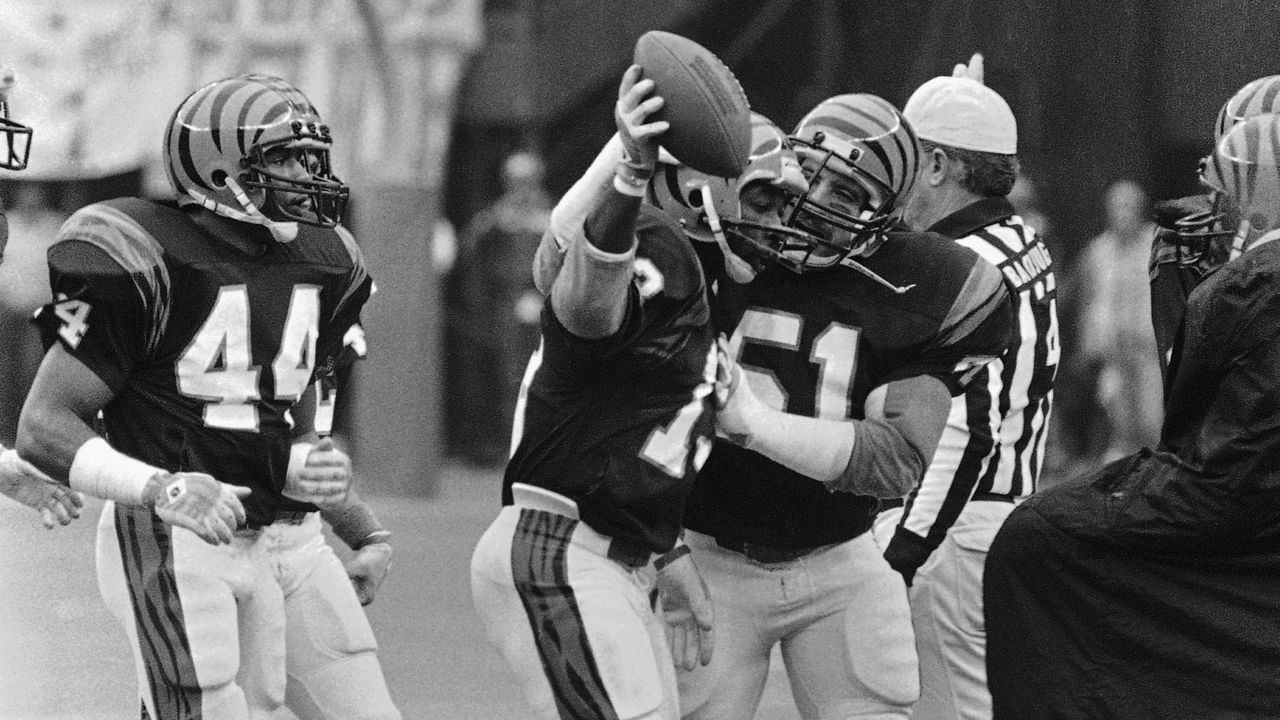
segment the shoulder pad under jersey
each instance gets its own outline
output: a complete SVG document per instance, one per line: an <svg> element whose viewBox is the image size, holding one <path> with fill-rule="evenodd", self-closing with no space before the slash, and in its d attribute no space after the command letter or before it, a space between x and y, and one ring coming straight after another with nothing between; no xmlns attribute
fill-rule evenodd
<svg viewBox="0 0 1280 720"><path fill-rule="evenodd" d="M636 227L638 242L636 253L637 262L650 261L665 277L665 293L674 298L685 298L696 292L703 292L704 282L700 263L688 237L683 231L677 221L661 210L647 205L641 205Z"/></svg>

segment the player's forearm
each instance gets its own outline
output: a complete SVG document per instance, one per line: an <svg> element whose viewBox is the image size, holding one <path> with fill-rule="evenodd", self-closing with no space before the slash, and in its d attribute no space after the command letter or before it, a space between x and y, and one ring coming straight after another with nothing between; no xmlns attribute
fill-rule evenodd
<svg viewBox="0 0 1280 720"><path fill-rule="evenodd" d="M741 438L743 446L761 454L805 476L828 484L842 475L856 443L856 424L852 421L837 421L812 418L787 413L771 408L766 407L751 421L752 431Z"/></svg>
<svg viewBox="0 0 1280 720"><path fill-rule="evenodd" d="M114 396L101 379L60 345L54 345L46 354L29 393L19 421L17 444L19 453L40 470L75 490L101 498L132 504L150 503L160 496L161 478L167 474L164 470L117 451L94 431L92 424L97 414Z"/></svg>
<svg viewBox="0 0 1280 720"><path fill-rule="evenodd" d="M532 269L535 285L543 295L549 295L554 282L563 266L566 250L578 242L586 242L584 227L587 216L602 202L605 192L611 188L616 165L622 158L622 145L616 134L603 148L584 174L561 198L552 211L548 228L544 233L535 255Z"/></svg>
<svg viewBox="0 0 1280 720"><path fill-rule="evenodd" d="M74 490L100 498L128 504L147 504L155 501L161 493L163 470L115 450L84 421L71 411L38 405L34 406L29 402L23 411L16 444L19 455L53 479L67 485Z"/></svg>
<svg viewBox="0 0 1280 720"><path fill-rule="evenodd" d="M874 391L868 401L866 420L831 420L794 415L760 403L744 380L738 382L717 419L721 430L733 442L761 454L809 478L822 482L832 490L884 498L903 497L918 483L944 429L949 407L949 393L941 381L929 376L896 381Z"/></svg>
<svg viewBox="0 0 1280 720"><path fill-rule="evenodd" d="M565 264L552 289L551 300L556 316L568 331L581 338L592 339L607 337L619 329L625 316L628 293L633 274L634 246L627 252L616 254L606 253L590 243L581 243L569 249Z"/></svg>
<svg viewBox="0 0 1280 720"><path fill-rule="evenodd" d="M613 179L618 165L623 159L623 146L616 133L605 145L584 174L560 200L552 210L550 222L550 231L560 248L566 248L584 238L584 223L593 210L599 207L613 187Z"/></svg>
<svg viewBox="0 0 1280 720"><path fill-rule="evenodd" d="M795 415L765 407L751 422L751 432L733 439L748 449L755 451L796 472L827 485L830 490L884 498L897 498L907 494L923 472L923 462L891 427L879 422L851 420L837 421Z"/></svg>
<svg viewBox="0 0 1280 720"><path fill-rule="evenodd" d="M37 385L28 397L21 413L15 444L15 448L23 458L59 482L67 483L70 471L77 452L86 442L98 436L90 424L70 409L47 401Z"/></svg>
<svg viewBox="0 0 1280 720"><path fill-rule="evenodd" d="M894 498L906 496L923 478L928 465L934 456L950 412L951 396L945 384L939 378L923 375L896 380L876 388L868 396L864 405L864 420L858 422L858 439L843 474L828 486L832 489L871 495L882 498Z"/></svg>
<svg viewBox="0 0 1280 720"><path fill-rule="evenodd" d="M347 501L343 506L336 508L321 509L321 517L329 523L335 535L354 551L371 544L389 542L391 534L381 523L372 509L358 494L353 487L347 495Z"/></svg>

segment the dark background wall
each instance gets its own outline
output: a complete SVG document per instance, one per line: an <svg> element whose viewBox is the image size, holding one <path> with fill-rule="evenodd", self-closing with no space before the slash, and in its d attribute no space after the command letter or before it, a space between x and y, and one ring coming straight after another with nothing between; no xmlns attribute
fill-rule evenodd
<svg viewBox="0 0 1280 720"><path fill-rule="evenodd" d="M787 127L820 99L843 91L873 92L901 106L914 87L979 50L986 55L988 83L1008 98L1020 123L1020 152L1025 166L1041 185L1061 259L1068 262L1081 242L1101 229L1100 199L1107 182L1120 177L1135 178L1159 197L1194 190L1195 159L1207 152L1213 119L1223 100L1251 78L1280 71L1280 56L1273 41L1280 29L1280 16L1271 0L1077 0L1069 4L1044 0L713 0L693 1L491 0L486 10L487 46L474 60L464 84L447 189L446 213L458 225L492 198L500 159L513 147L528 146L544 151L549 160L548 186L556 194L568 186L611 132L610 111L618 78L640 33L664 28L690 37L713 49L738 75L755 108Z"/></svg>

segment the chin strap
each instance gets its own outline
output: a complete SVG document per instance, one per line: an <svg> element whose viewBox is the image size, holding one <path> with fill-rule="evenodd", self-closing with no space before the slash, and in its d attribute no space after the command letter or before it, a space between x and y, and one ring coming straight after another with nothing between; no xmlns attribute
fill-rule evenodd
<svg viewBox="0 0 1280 720"><path fill-rule="evenodd" d="M724 258L725 272L734 283L745 284L752 282L757 274L755 269L750 263L733 253L729 248L725 234L714 206L713 196L709 185L704 184L701 189L701 193L703 200L703 209L707 215L708 223Z"/></svg>
<svg viewBox="0 0 1280 720"><path fill-rule="evenodd" d="M288 243L296 239L299 230L298 223L274 221L264 215L252 202L240 186L232 178L226 177L227 184L244 210L238 210L227 205L216 201L195 190L188 190L187 194L206 208L216 213L238 221L265 226L270 232L274 240L281 243Z"/></svg>

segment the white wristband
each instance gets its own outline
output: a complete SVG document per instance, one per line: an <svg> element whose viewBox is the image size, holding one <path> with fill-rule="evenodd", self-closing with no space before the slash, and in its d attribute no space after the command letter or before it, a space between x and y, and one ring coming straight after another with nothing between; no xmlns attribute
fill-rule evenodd
<svg viewBox="0 0 1280 720"><path fill-rule="evenodd" d="M614 176L613 181L614 189L621 194L631 197L643 198L645 195L646 182L637 183L620 174Z"/></svg>
<svg viewBox="0 0 1280 720"><path fill-rule="evenodd" d="M150 479L165 471L121 453L113 448L102 437L94 437L82 444L77 450L69 472L69 484L72 489L100 498L133 505L140 505L144 503L145 490Z"/></svg>
<svg viewBox="0 0 1280 720"><path fill-rule="evenodd" d="M290 458L287 466L286 475L286 479L287 483L291 483L297 479L303 467L305 466L307 458L315 444L313 442L295 442L291 447Z"/></svg>

